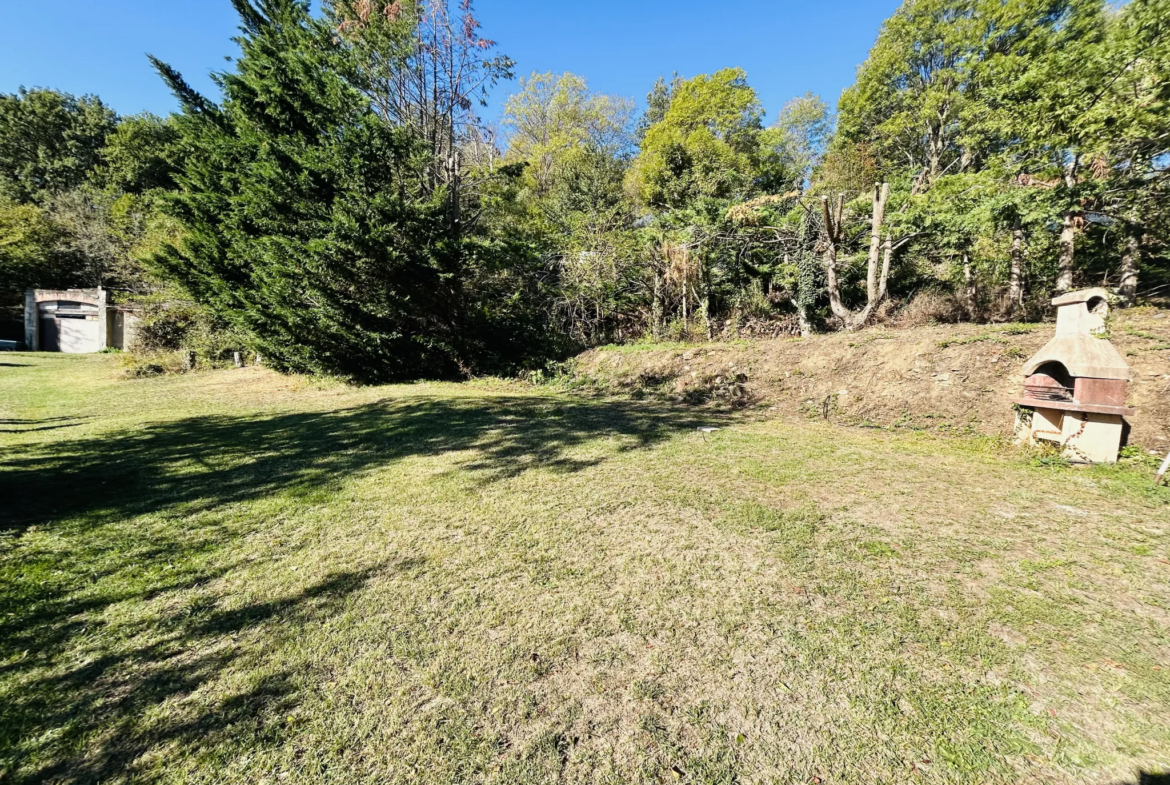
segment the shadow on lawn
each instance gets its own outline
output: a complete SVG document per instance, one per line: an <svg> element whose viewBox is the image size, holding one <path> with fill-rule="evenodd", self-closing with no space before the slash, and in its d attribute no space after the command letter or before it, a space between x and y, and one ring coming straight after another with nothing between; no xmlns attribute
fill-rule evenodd
<svg viewBox="0 0 1170 785"><path fill-rule="evenodd" d="M377 570L335 574L291 597L231 610L218 609L213 600L177 615L153 632L154 642L136 646L131 643L61 673L24 679L17 694L8 696L0 729L0 780L16 783L62 782L97 783L128 776L135 781L152 781L158 777L149 764L135 763L148 750L216 755L216 744L246 739L253 748L277 742L286 729L285 719L296 704L301 679L310 675L264 668L263 652L279 644L281 635L299 634L343 610L349 597L360 591ZM215 697L198 694L206 686ZM229 675L242 684L220 681Z"/></svg>
<svg viewBox="0 0 1170 785"><path fill-rule="evenodd" d="M720 416L689 414L649 404L489 396L476 399L412 399L316 413L196 417L77 440L57 439L19 449L0 458L0 699L0 780L16 782L95 782L124 777L149 782L155 773L134 761L147 751L215 755L220 740L245 738L254 749L278 743L305 674L274 672L263 661L289 631L310 628L339 613L372 576L370 571L335 575L291 598L224 611L209 585L242 566L244 557L231 548L255 523L232 516L198 515L229 504L291 493L291 502L339 487L343 479L412 457L461 452L459 467L486 484L535 469L574 473L601 461L574 451L595 438L619 437L622 451L646 447ZM66 422L3 423L36 428ZM50 537L25 538L31 525ZM406 563L381 569L411 570ZM152 519L127 520L151 512Z"/></svg>
<svg viewBox="0 0 1170 785"><path fill-rule="evenodd" d="M625 450L645 447L701 423L695 416L669 409L630 402L569 401L543 398L498 397L473 399L413 399L332 411L253 417L210 416L152 425L140 431L71 442L55 441L0 460L0 530L11 530L82 514L96 521L179 508L186 514L285 491L327 488L352 475L408 457L467 451L473 456L463 466L485 482L509 478L536 467L572 473L600 462L570 456L571 449L605 435L626 437ZM710 422L716 415L705 414L701 422Z"/></svg>
<svg viewBox="0 0 1170 785"><path fill-rule="evenodd" d="M0 433L29 433L77 427L87 418L81 417L60 417L38 420L16 419L0 419L0 426L14 426L12 427L0 427Z"/></svg>

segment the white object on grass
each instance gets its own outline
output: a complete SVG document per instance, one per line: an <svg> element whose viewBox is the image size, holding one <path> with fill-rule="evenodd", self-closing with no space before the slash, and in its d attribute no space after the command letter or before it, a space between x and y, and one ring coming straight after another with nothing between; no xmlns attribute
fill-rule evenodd
<svg viewBox="0 0 1170 785"><path fill-rule="evenodd" d="M1159 471L1156 480L1156 484L1160 485L1163 477L1170 469L1170 454L1168 454Z"/></svg>

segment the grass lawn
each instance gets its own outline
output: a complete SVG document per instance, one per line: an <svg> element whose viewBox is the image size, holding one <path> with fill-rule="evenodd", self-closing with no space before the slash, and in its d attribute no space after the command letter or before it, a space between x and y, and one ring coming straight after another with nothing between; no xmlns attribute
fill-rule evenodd
<svg viewBox="0 0 1170 785"><path fill-rule="evenodd" d="M1170 490L1152 488L1150 467L1076 469L1035 460L990 441L779 420L625 401L572 398L500 382L350 388L247 369L140 380L121 379L116 356L0 355L0 782L381 783L772 783L1129 782L1170 769Z"/></svg>

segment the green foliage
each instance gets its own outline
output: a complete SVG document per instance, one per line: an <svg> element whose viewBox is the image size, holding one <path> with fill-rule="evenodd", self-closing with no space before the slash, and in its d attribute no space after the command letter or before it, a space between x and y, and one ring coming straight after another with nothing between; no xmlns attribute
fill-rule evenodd
<svg viewBox="0 0 1170 785"><path fill-rule="evenodd" d="M1023 231L1028 282L1044 300L1053 287L1108 278L1119 254L1109 245L1141 236L1147 254L1158 250L1155 229L1163 211L1153 207L1165 186L1164 167L1167 139L1164 80L1166 2L1145 0L1111 10L1100 0L907 0L886 23L855 84L841 96L839 133L820 175L835 182L828 190L862 186L865 178L840 177L857 166L840 164L851 157L872 156L876 174L912 198L895 216L900 234L925 238L907 250L903 269L956 283L954 260L965 253L981 286L1006 286L1012 229Z"/></svg>
<svg viewBox="0 0 1170 785"><path fill-rule="evenodd" d="M70 281L70 260L58 253L56 249L62 237L62 231L48 216L43 209L34 205L23 205L0 199L0 307L18 308L23 302L25 290L34 287L50 288L67 285Z"/></svg>
<svg viewBox="0 0 1170 785"><path fill-rule="evenodd" d="M141 262L150 233L165 223L156 210L158 191L174 187L173 172L178 157L177 134L172 123L148 115L119 119L95 97L77 98L51 90L24 91L0 97L0 197L6 217L0 230L0 242L5 248L0 266L0 308L19 308L25 288L104 286L143 291L153 285Z"/></svg>
<svg viewBox="0 0 1170 785"><path fill-rule="evenodd" d="M640 119L629 99L593 92L578 74L531 73L504 103L502 139L475 116L475 107L515 66L481 35L470 3L333 0L315 18L304 0L232 0L241 20L243 57L221 75L222 106L195 92L171 66L152 60L183 108L176 117L117 117L98 100L38 89L0 97L2 307L15 308L24 285L104 285L196 304L210 326L259 351L276 367L370 380L535 368L568 347L671 335L701 340L848 324L850 318L912 318L905 307L867 308L882 265L889 260L888 296L901 305L924 291L947 303L948 318L1037 318L1057 287L1125 281L1124 299L1169 287L1167 195L1170 177L1170 0L906 0L887 21L836 112L811 93L792 99L766 127L764 109L741 68L655 81ZM876 241L870 238L875 183L889 183L891 194ZM834 317L824 287L828 258L835 258ZM842 204L840 221L822 214L821 196Z"/></svg>
<svg viewBox="0 0 1170 785"><path fill-rule="evenodd" d="M780 112L777 120L770 130L769 139L784 170L795 174L793 186L802 190L813 173L833 135L834 117L828 105L818 96L810 92L786 103Z"/></svg>
<svg viewBox="0 0 1170 785"><path fill-rule="evenodd" d="M225 97L222 108L186 96L187 109L178 126L192 152L179 190L168 202L167 211L184 226L183 241L166 247L156 260L158 267L221 320L250 335L256 348L277 368L366 379L453 373L460 362L458 250L446 235L442 200L422 193L422 157L409 132L381 122L359 92L341 78L346 53L333 42L332 31L309 15L307 3L284 0L257 8L238 2L246 27L236 71L219 75ZM159 69L180 97L187 87L165 69Z"/></svg>
<svg viewBox="0 0 1170 785"><path fill-rule="evenodd" d="M182 153L179 146L180 136L174 120L145 114L122 118L109 136L100 152L101 160L93 177L106 189L116 193L144 194L156 190L172 190L175 186L175 175L182 163Z"/></svg>
<svg viewBox="0 0 1170 785"><path fill-rule="evenodd" d="M506 101L501 122L511 131L505 160L527 164L526 174L538 196L547 194L565 166L579 168L584 156L611 158L623 155L632 144L631 128L634 112L633 101L589 92L585 79L573 74L535 73L519 81L520 90Z"/></svg>
<svg viewBox="0 0 1170 785"><path fill-rule="evenodd" d="M21 202L45 203L53 194L80 187L100 160L100 152L116 123L116 115L97 98L90 96L79 98L53 90L22 90L14 94L0 94L0 195Z"/></svg>
<svg viewBox="0 0 1170 785"><path fill-rule="evenodd" d="M505 161L517 171L511 206L523 215L514 229L554 262L556 290L552 295L551 319L573 340L586 344L611 340L630 327L628 316L638 308L645 271L633 226L634 212L622 188L633 138L631 131L633 104L627 99L589 92L585 80L573 74L535 74L520 81L520 90L506 101L503 122L511 131Z"/></svg>
<svg viewBox="0 0 1170 785"><path fill-rule="evenodd" d="M762 161L761 135L763 110L742 69L724 69L710 76L703 75L678 83L672 91L670 103L662 120L647 130L631 175L632 186L642 203L653 208L681 208L693 206L698 200L743 198L750 195Z"/></svg>
<svg viewBox="0 0 1170 785"><path fill-rule="evenodd" d="M648 95L646 100L647 108L637 123L636 136L640 144L649 128L663 120L670 105L672 95L683 80L675 71L669 83L660 75Z"/></svg>
<svg viewBox="0 0 1170 785"><path fill-rule="evenodd" d="M386 122L345 75L353 69L352 51L342 46L327 23L312 17L305 2L276 0L257 6L239 3L245 29L235 71L217 75L225 96L221 107L195 95L172 69L158 68L187 109L176 124L190 153L177 192L166 200L166 211L183 227L180 242L167 244L153 263L220 322L239 332L275 368L369 381L477 372L519 359L515 353L534 332L509 320L527 315L523 266L501 269L509 245L453 233L446 188L433 189L431 158L411 128ZM535 340L528 348L542 348L548 341Z"/></svg>

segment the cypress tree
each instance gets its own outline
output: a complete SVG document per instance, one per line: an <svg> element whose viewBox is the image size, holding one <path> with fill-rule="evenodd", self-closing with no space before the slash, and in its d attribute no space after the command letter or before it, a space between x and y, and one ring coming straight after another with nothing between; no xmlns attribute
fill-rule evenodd
<svg viewBox="0 0 1170 785"><path fill-rule="evenodd" d="M220 105L196 93L174 69L154 59L157 70L181 102L180 127L188 163L166 208L186 228L183 242L166 248L155 263L223 321L250 334L256 350L279 370L337 375L363 382L450 374L467 365L460 356L458 249L445 233L444 195L423 188L426 156L408 130L388 124L373 114L367 100L343 78L346 53L326 23L311 16L307 0L232 0L241 17L240 56L234 71L216 75L224 96Z"/></svg>

